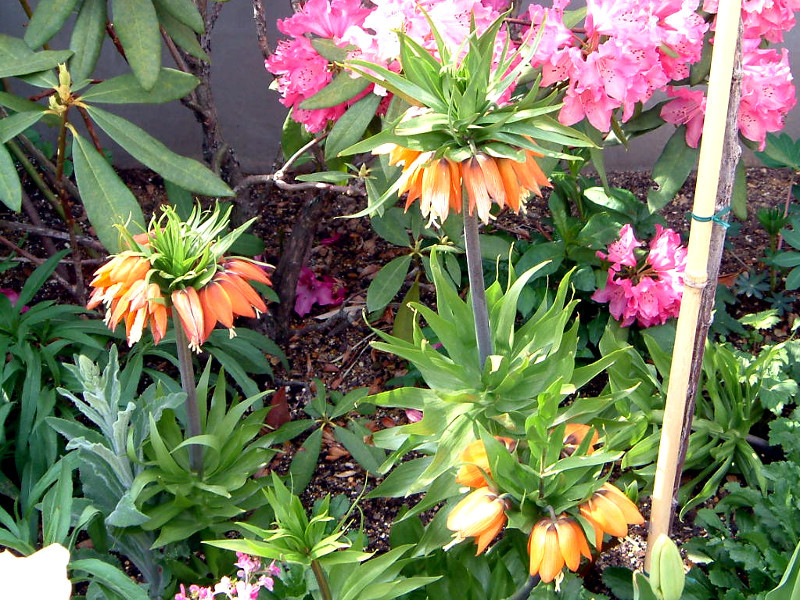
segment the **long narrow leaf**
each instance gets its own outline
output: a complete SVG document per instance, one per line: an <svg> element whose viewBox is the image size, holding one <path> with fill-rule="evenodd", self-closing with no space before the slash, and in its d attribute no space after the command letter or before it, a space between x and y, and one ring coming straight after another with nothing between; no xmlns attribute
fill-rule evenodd
<svg viewBox="0 0 800 600"><path fill-rule="evenodd" d="M86 140L75 133L73 141L73 161L77 183L87 215L101 242L111 253L121 250L119 234L113 225L127 225L132 231L145 231L144 217L138 201L101 154Z"/></svg>
<svg viewBox="0 0 800 600"><path fill-rule="evenodd" d="M157 15L151 0L111 0L113 19L115 30L125 51L126 57L137 79L146 90L150 90L155 86L161 66L161 40Z"/></svg>
<svg viewBox="0 0 800 600"><path fill-rule="evenodd" d="M160 142L129 121L98 108L89 106L87 110L95 122L118 143L135 158L167 179L187 190L210 196L233 196L232 190L209 169L197 161L174 153Z"/></svg>

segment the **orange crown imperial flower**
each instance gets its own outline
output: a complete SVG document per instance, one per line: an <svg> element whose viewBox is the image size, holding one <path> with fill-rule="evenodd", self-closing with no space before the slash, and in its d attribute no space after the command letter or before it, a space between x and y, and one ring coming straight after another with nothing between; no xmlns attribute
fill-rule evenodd
<svg viewBox="0 0 800 600"><path fill-rule="evenodd" d="M494 158L483 152L478 152L466 159L458 162L446 156L436 157L434 152L420 152L392 144L376 148L373 153L389 153L389 163L402 165L403 171L399 181L398 196L407 192L405 210L409 208L414 201L419 200L421 213L431 223L445 221L451 210L457 213L462 211L462 186L466 194L468 201L467 211L469 215L476 214L485 225L492 217L491 206L494 202L501 208L507 206L517 213L525 210L523 202L531 193L541 196L541 187L550 187L550 182L534 158L543 156L528 149L524 151L525 161L521 162L508 158Z"/></svg>
<svg viewBox="0 0 800 600"><path fill-rule="evenodd" d="M150 231L132 236L122 229L130 249L115 256L97 270L90 285L95 288L87 305L91 310L103 302L107 310L105 320L112 330L121 322L125 322L127 342L131 345L140 340L145 327L149 326L156 344L165 336L168 318L174 310L186 335L189 347L196 350L205 342L218 322L233 332L234 316L255 317L267 310L266 304L250 283L254 281L269 285L269 278L261 266L245 258L227 258L222 255L251 222L226 235L220 236L227 226L230 209L222 215L217 207L210 215L194 211L187 221L182 221L172 209L167 208L161 218L152 222Z"/></svg>
<svg viewBox="0 0 800 600"><path fill-rule="evenodd" d="M573 572L577 570L582 556L592 560L591 552L583 530L576 520L564 513L555 518L549 517L542 519L536 523L529 537L528 548L530 561L529 568L531 577L538 574L543 582L549 583L560 573L565 565Z"/></svg>
<svg viewBox="0 0 800 600"><path fill-rule="evenodd" d="M469 537L476 537L477 550L476 555L480 555L503 528L508 520L505 513L507 507L506 501L488 487L482 487L473 491L458 503L449 514L447 520L447 528L454 532L454 539L448 546L456 544Z"/></svg>
<svg viewBox="0 0 800 600"><path fill-rule="evenodd" d="M460 459L463 464L458 470L455 481L461 485L473 488L480 488L488 485L484 474L491 475L487 452L484 444L482 440L475 440L468 445L462 452ZM510 452L517 445L513 439L502 437L496 437L496 439L502 442Z"/></svg>
<svg viewBox="0 0 800 600"><path fill-rule="evenodd" d="M595 528L597 539L601 541L603 532L616 537L625 537L628 533L628 524L644 524L644 519L635 504L621 491L612 484L606 483L590 497L588 501L579 507L581 515L588 519Z"/></svg>
<svg viewBox="0 0 800 600"><path fill-rule="evenodd" d="M564 445L562 452L562 456L570 456L575 453L581 445L592 427L590 425L575 423L570 423L565 426L563 441ZM593 453L599 440L599 434L595 428L587 451L587 455Z"/></svg>

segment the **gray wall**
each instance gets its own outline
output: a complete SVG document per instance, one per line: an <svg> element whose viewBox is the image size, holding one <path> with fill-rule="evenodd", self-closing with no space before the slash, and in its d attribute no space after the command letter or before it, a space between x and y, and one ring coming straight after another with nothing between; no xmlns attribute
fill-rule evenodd
<svg viewBox="0 0 800 600"><path fill-rule="evenodd" d="M251 3L247 0L232 0L225 5L214 32L213 45L213 86L218 105L220 122L225 137L236 149L243 167L248 172L267 172L279 151L280 129L287 111L278 101L278 94L268 89L272 77L265 71L256 42ZM167 105L122 107L113 107L114 111L140 125L175 151L189 156L200 157L200 127L189 110L176 102ZM669 125L656 132L633 141L628 152L623 148L612 148L607 153L608 169L638 170L650 168L672 131ZM21 37L26 19L17 0L0 0L0 32ZM107 40L103 60L97 71L98 77L108 77L128 71L124 62L111 48ZM786 37L795 73L800 72L800 27L795 27ZM290 15L289 0L273 0L267 4L273 21ZM794 138L800 137L800 109L795 108L790 115L784 131ZM135 162L123 152L112 149L117 165L132 166ZM273 48L279 36L273 25L269 40ZM57 39L52 44L54 48L66 48L69 42ZM27 93L19 86L16 93ZM165 64L171 59L165 54Z"/></svg>

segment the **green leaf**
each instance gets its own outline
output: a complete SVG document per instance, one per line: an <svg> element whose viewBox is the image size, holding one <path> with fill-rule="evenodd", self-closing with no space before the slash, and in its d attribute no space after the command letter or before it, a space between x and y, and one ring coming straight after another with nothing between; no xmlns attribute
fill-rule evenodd
<svg viewBox="0 0 800 600"><path fill-rule="evenodd" d="M334 434L336 439L345 446L357 463L372 475L379 475L379 469L386 457L385 451L365 443L362 437L343 427L334 426Z"/></svg>
<svg viewBox="0 0 800 600"><path fill-rule="evenodd" d="M369 94L350 107L337 121L333 127L325 143L325 158L329 159L339 156L342 150L354 144L362 137L373 118L380 102L381 98L375 94Z"/></svg>
<svg viewBox="0 0 800 600"><path fill-rule="evenodd" d="M174 69L162 68L159 72L156 84L151 90L145 90L133 74L127 74L115 77L93 86L81 96L81 100L90 100L95 103L120 104L145 103L164 103L179 99L186 96L198 85L199 81L195 76Z"/></svg>
<svg viewBox="0 0 800 600"><path fill-rule="evenodd" d="M70 49L75 52L69 63L70 73L74 81L81 81L90 77L96 65L106 34L107 10L107 0L84 0L73 29L70 41Z"/></svg>
<svg viewBox="0 0 800 600"><path fill-rule="evenodd" d="M343 71L334 77L332 81L318 92L301 103L299 107L306 110L311 110L334 107L339 105L353 98L361 92L369 85L369 81L363 78L353 78L349 72Z"/></svg>
<svg viewBox="0 0 800 600"><path fill-rule="evenodd" d="M9 152L4 144L0 144L0 200L10 209L18 213L21 209L22 189L21 185L14 161Z"/></svg>
<svg viewBox="0 0 800 600"><path fill-rule="evenodd" d="M401 463L387 475L385 479L373 490L366 495L366 498L386 498L405 497L412 486L429 466L433 459L431 456L425 456Z"/></svg>
<svg viewBox="0 0 800 600"><path fill-rule="evenodd" d="M290 487L293 494L300 494L308 485L315 471L321 448L322 440L322 429L320 428L314 431L304 442L302 446L295 455L289 468L290 480Z"/></svg>
<svg viewBox="0 0 800 600"><path fill-rule="evenodd" d="M153 89L157 81L161 67L161 40L157 15L151 0L111 0L114 28L125 51L126 57L135 76L143 88L147 90Z"/></svg>
<svg viewBox="0 0 800 600"><path fill-rule="evenodd" d="M87 106L87 110L95 122L118 143L135 158L167 179L189 191L209 196L233 196L232 190L212 172L198 161L175 154L160 142L135 125L124 119L95 107Z"/></svg>
<svg viewBox="0 0 800 600"><path fill-rule="evenodd" d="M110 564L94 558L74 560L69 563L69 566L72 571L81 571L90 575L92 580L101 582L105 586L126 600L148 600L149 597L145 590L137 585L124 573L117 568Z"/></svg>
<svg viewBox="0 0 800 600"><path fill-rule="evenodd" d="M73 10L78 0L40 0L33 14L25 32L24 39L28 46L33 49L40 47L48 41L61 29Z"/></svg>
<svg viewBox="0 0 800 600"><path fill-rule="evenodd" d="M420 291L419 280L416 279L402 300L400 306L396 312L393 324L392 333L393 336L411 343L413 342L413 335L415 312L409 304L419 302L420 298Z"/></svg>
<svg viewBox="0 0 800 600"><path fill-rule="evenodd" d="M192 0L155 0L156 9L163 9L173 17L199 34L203 33L205 29L203 18Z"/></svg>
<svg viewBox="0 0 800 600"><path fill-rule="evenodd" d="M672 200L683 185L691 172L696 168L699 150L688 146L685 140L686 126L681 126L676 129L653 168L652 176L659 188L648 193L648 208L651 213L657 212Z"/></svg>
<svg viewBox="0 0 800 600"><path fill-rule="evenodd" d="M101 242L112 253L122 249L118 232L113 225L127 225L130 230L136 232L145 231L145 223L141 208L136 198L119 178L114 170L90 142L75 133L73 141L72 152L76 179L86 213Z"/></svg>
<svg viewBox="0 0 800 600"><path fill-rule="evenodd" d="M341 47L336 44L335 40L323 38L311 38L311 44L319 54L331 62L341 62L346 60L348 52L354 48L353 46L347 47Z"/></svg>
<svg viewBox="0 0 800 600"><path fill-rule="evenodd" d="M409 237L407 227L409 219L400 207L390 207L385 211L383 215L373 215L370 220L372 228L379 236L393 244L403 247L410 247Z"/></svg>
<svg viewBox="0 0 800 600"><path fill-rule="evenodd" d="M744 159L740 158L736 166L734 177L734 181L731 200L731 207L733 212L736 217L743 221L747 221L747 176L746 167Z"/></svg>
<svg viewBox="0 0 800 600"><path fill-rule="evenodd" d="M203 61L210 62L210 58L202 48L195 33L192 29L173 17L158 5L156 5L156 9L159 20L162 26L172 40L190 55Z"/></svg>
<svg viewBox="0 0 800 600"><path fill-rule="evenodd" d="M188 219L195 204L194 196L188 191L176 184L168 180L164 180L164 185L169 203L175 208L179 217L184 220Z"/></svg>
<svg viewBox="0 0 800 600"><path fill-rule="evenodd" d="M320 171L312 173L298 175L294 178L298 181L322 183L337 184L341 184L353 176L341 171L337 171Z"/></svg>
<svg viewBox="0 0 800 600"><path fill-rule="evenodd" d="M71 50L33 52L22 39L0 34L0 78L12 77L36 73L54 68L61 63L65 63L73 54Z"/></svg>
<svg viewBox="0 0 800 600"><path fill-rule="evenodd" d="M391 301L401 288L407 275L410 264L412 258L410 254L405 254L392 260L381 269L370 284L367 293L367 308L368 312L372 312L376 310L382 309Z"/></svg>
<svg viewBox="0 0 800 600"><path fill-rule="evenodd" d="M790 561L777 587L765 595L765 600L793 600L800 597L800 544L799 542L794 551Z"/></svg>
<svg viewBox="0 0 800 600"><path fill-rule="evenodd" d="M777 135L770 133L767 136L767 143L764 152L755 152L755 154L767 167L778 168L790 167L796 171L800 169L800 140L794 140L788 134L784 133Z"/></svg>
<svg viewBox="0 0 800 600"><path fill-rule="evenodd" d="M33 111L31 112L22 112L11 115L0 120L0 144L4 144L33 125L45 116L44 111Z"/></svg>

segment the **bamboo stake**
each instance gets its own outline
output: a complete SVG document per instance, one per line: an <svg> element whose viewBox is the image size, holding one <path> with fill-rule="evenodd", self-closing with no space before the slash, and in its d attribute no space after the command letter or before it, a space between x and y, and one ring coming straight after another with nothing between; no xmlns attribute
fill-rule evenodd
<svg viewBox="0 0 800 600"><path fill-rule="evenodd" d="M714 216L729 99L742 0L719 2L706 108L693 209L693 214L702 217ZM645 570L649 570L650 554L653 542L663 533L669 535L671 521L674 509L673 502L681 433L685 412L692 357L692 352L673 352L670 376L655 477ZM711 237L714 224L711 220L702 222L693 219L691 223L684 282L685 286L676 330L675 349L693 348L695 340L702 292L708 283L707 267Z"/></svg>

